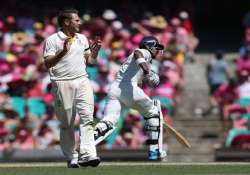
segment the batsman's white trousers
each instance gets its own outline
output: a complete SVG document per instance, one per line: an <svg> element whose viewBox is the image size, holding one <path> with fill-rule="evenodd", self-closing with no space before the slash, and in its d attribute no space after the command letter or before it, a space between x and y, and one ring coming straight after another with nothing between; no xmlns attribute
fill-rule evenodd
<svg viewBox="0 0 250 175"><path fill-rule="evenodd" d="M124 83L114 82L110 87L104 113L104 117L102 120L110 121L113 125L115 125L119 118L122 107L124 105L130 108L132 108L138 111L142 115L146 118L150 118L150 117L158 115L158 110L156 106L154 105L153 100L151 100L137 84L138 83L127 83L129 82Z"/></svg>
<svg viewBox="0 0 250 175"><path fill-rule="evenodd" d="M60 142L61 148L67 160L71 160L72 158L77 156L75 141L74 128L74 124L76 113L80 116L80 124L79 128L80 132L80 153L87 156L96 156L96 149L94 141L93 118L94 107L94 103L93 90L90 82L87 77L83 76L72 80L52 81L52 92L55 98L55 111L57 116L61 123L60 130Z"/></svg>

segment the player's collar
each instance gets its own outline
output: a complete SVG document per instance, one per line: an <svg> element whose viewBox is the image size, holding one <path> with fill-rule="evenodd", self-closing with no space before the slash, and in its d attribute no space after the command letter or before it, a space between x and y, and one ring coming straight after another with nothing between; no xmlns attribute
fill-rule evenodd
<svg viewBox="0 0 250 175"><path fill-rule="evenodd" d="M61 40L64 40L68 37L64 34L66 33L61 32L63 31L58 31L58 35Z"/></svg>
<svg viewBox="0 0 250 175"><path fill-rule="evenodd" d="M59 32L58 30L58 35L61 40L65 40L67 37L67 36L64 32L60 30ZM74 37L78 38L77 32Z"/></svg>

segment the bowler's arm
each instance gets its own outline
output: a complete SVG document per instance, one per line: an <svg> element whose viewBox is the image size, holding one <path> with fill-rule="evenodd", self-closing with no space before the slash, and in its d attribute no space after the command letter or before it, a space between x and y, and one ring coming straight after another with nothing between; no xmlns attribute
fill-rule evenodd
<svg viewBox="0 0 250 175"><path fill-rule="evenodd" d="M45 65L48 69L56 65L67 52L66 53L63 51L62 51L56 55L53 56L51 55L44 57L44 63Z"/></svg>

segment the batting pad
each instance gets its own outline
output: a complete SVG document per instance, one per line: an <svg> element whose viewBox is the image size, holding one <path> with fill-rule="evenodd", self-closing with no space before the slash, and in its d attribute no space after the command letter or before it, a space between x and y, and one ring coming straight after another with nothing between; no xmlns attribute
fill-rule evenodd
<svg viewBox="0 0 250 175"><path fill-rule="evenodd" d="M155 107L156 105L159 112L160 116L159 115L160 125L160 130L158 142L160 157L163 158L167 156L166 151L163 150L163 123L164 123L163 119L163 115L161 109L161 104L159 100L154 100Z"/></svg>

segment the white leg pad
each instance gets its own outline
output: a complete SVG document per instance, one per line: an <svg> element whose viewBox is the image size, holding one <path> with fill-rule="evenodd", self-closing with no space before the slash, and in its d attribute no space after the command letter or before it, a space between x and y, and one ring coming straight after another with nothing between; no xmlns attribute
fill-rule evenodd
<svg viewBox="0 0 250 175"><path fill-rule="evenodd" d="M161 158L166 157L166 151L163 150L163 124L164 120L163 119L163 115L161 109L161 104L159 100L154 100L154 105L157 106L158 112L159 110L159 116L160 124L159 128L160 127L159 137L158 139L158 143L160 155Z"/></svg>

